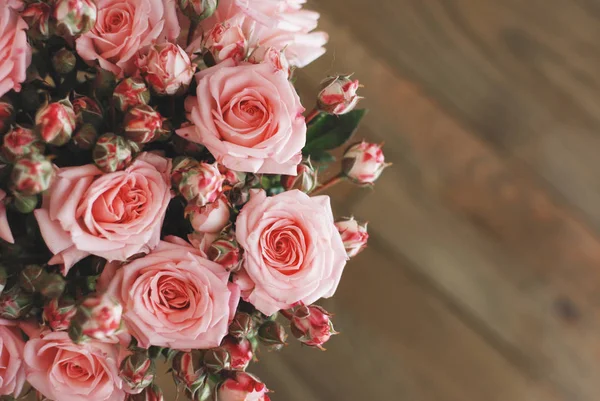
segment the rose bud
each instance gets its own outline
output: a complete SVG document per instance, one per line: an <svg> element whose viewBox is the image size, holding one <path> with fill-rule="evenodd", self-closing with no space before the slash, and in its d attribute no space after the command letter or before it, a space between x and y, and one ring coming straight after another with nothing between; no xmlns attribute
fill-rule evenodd
<svg viewBox="0 0 600 401"><path fill-rule="evenodd" d="M32 293L40 291L47 277L47 271L39 265L26 265L21 271L19 277L19 283L22 289L23 289L27 292Z"/></svg>
<svg viewBox="0 0 600 401"><path fill-rule="evenodd" d="M72 103L73 109L75 113L76 117L77 124L80 125L87 123L91 123L95 125L99 125L103 119L103 113L102 109L96 100L86 96L80 95L76 95Z"/></svg>
<svg viewBox="0 0 600 401"><path fill-rule="evenodd" d="M297 167L297 175L293 176L285 175L281 176L281 183L285 190L290 191L288 190L297 189L308 194L314 190L318 186L317 172L314 168L309 160L303 160Z"/></svg>
<svg viewBox="0 0 600 401"><path fill-rule="evenodd" d="M375 182L384 170L389 164L385 163L384 155L379 145L363 142L351 146L344 154L342 161L342 169L344 174L353 182L360 185L369 185Z"/></svg>
<svg viewBox="0 0 600 401"><path fill-rule="evenodd" d="M76 314L77 310L74 300L67 298L54 298L47 302L44 307L42 317L44 322L54 331L64 331L68 330L71 321Z"/></svg>
<svg viewBox="0 0 600 401"><path fill-rule="evenodd" d="M237 62L243 60L246 55L248 47L248 41L242 30L241 22L237 24L235 20L231 20L217 24L206 34L203 45L212 55L217 64L227 59L232 59Z"/></svg>
<svg viewBox="0 0 600 401"><path fill-rule="evenodd" d="M356 105L361 98L356 93L360 85L358 80L351 80L349 76L339 76L335 77L330 77L321 83L321 90L318 96L317 103L318 109L327 113L337 115L341 115L350 112Z"/></svg>
<svg viewBox="0 0 600 401"><path fill-rule="evenodd" d="M196 68L192 63L187 53L180 46L167 42L152 47L147 54L142 56L137 60L140 71L145 80L158 95L179 95L185 93L192 79Z"/></svg>
<svg viewBox="0 0 600 401"><path fill-rule="evenodd" d="M106 133L98 138L93 150L92 156L95 163L103 172L110 173L123 169L131 163L133 155L130 143L124 138L111 133Z"/></svg>
<svg viewBox="0 0 600 401"><path fill-rule="evenodd" d="M86 123L82 125L80 129L75 133L72 140L74 145L78 148L82 150L91 150L95 145L97 141L98 137L97 131L95 127L91 124Z"/></svg>
<svg viewBox="0 0 600 401"><path fill-rule="evenodd" d="M65 145L70 139L76 127L76 117L72 105L68 99L60 100L62 101L50 103L44 106L36 113L35 120L35 130L44 142L59 146Z"/></svg>
<svg viewBox="0 0 600 401"><path fill-rule="evenodd" d="M242 252L236 240L234 235L228 234L224 234L215 240L210 246L207 252L207 257L212 261L219 264L227 271L235 272L240 269L242 262Z"/></svg>
<svg viewBox="0 0 600 401"><path fill-rule="evenodd" d="M290 65L283 51L277 49L273 47L259 46L251 53L248 59L249 62L256 64L266 63L272 66L274 71L283 71L288 78L290 75Z"/></svg>
<svg viewBox="0 0 600 401"><path fill-rule="evenodd" d="M189 157L180 156L173 159L173 164L171 174L171 181L173 187L178 188L180 184L183 174L188 171L194 168L196 168L201 164L196 160Z"/></svg>
<svg viewBox="0 0 600 401"><path fill-rule="evenodd" d="M332 334L336 334L330 319L331 315L327 311L320 307L315 305L309 306L302 306L296 309L290 321L292 334L299 340L306 345L318 348L323 350L322 345L328 341Z"/></svg>
<svg viewBox="0 0 600 401"><path fill-rule="evenodd" d="M218 4L218 0L178 0L178 4L183 13L190 18L195 21L199 21L208 18L213 15L216 9Z"/></svg>
<svg viewBox="0 0 600 401"><path fill-rule="evenodd" d="M25 214L32 213L37 206L38 202L38 195L23 195L17 192L13 193L13 199L12 206L20 213Z"/></svg>
<svg viewBox="0 0 600 401"><path fill-rule="evenodd" d="M16 115L14 107L10 101L6 98L0 98L0 135L4 134L10 129L11 125L14 121Z"/></svg>
<svg viewBox="0 0 600 401"><path fill-rule="evenodd" d="M164 401L164 396L162 390L155 383L143 389L140 393L136 394L130 394L127 399L127 401Z"/></svg>
<svg viewBox="0 0 600 401"><path fill-rule="evenodd" d="M231 367L231 357L226 349L221 347L217 347L206 351L204 355L203 361L205 366L208 371L214 373L218 373L224 370L229 370Z"/></svg>
<svg viewBox="0 0 600 401"><path fill-rule="evenodd" d="M74 53L64 48L59 50L53 55L52 60L52 64L55 71L60 74L65 75L71 72L75 67L77 61Z"/></svg>
<svg viewBox="0 0 600 401"><path fill-rule="evenodd" d="M49 21L52 10L49 4L42 2L35 2L27 5L21 13L21 17L25 20L29 28L27 31L28 36L34 40L41 40L48 39L51 34L51 27Z"/></svg>
<svg viewBox="0 0 600 401"><path fill-rule="evenodd" d="M197 166L186 171L182 175L179 185L179 191L189 203L193 203L198 206L203 206L209 203L216 201L223 191L223 186L224 178L219 172L217 164L210 164L202 162Z"/></svg>
<svg viewBox="0 0 600 401"><path fill-rule="evenodd" d="M130 140L137 143L142 144L148 143L154 141L161 133L164 118L158 112L148 105L139 105L129 109L125 115L123 124L124 128L124 135Z"/></svg>
<svg viewBox="0 0 600 401"><path fill-rule="evenodd" d="M368 238L369 236L367 230L367 224L361 225L353 218L346 218L336 221L335 225L341 235L348 257L354 257L366 247Z"/></svg>
<svg viewBox="0 0 600 401"><path fill-rule="evenodd" d="M13 167L11 175L11 189L23 195L35 195L46 191L50 186L55 175L55 169L52 163L44 156L36 153L31 153L17 160Z"/></svg>
<svg viewBox="0 0 600 401"><path fill-rule="evenodd" d="M40 294L46 298L51 299L57 298L61 296L64 291L66 286L66 282L63 276L59 274L55 273L51 273L47 275L43 285L39 291Z"/></svg>
<svg viewBox="0 0 600 401"><path fill-rule="evenodd" d="M34 133L31 129L16 125L4 136L1 151L1 155L3 159L10 163L14 163L18 159L32 153L43 153L45 146Z"/></svg>
<svg viewBox="0 0 600 401"><path fill-rule="evenodd" d="M172 364L172 372L175 383L184 387L192 394L203 384L206 377L206 371L202 363L202 354L198 351L193 351L189 352L178 352L173 359Z"/></svg>
<svg viewBox="0 0 600 401"><path fill-rule="evenodd" d="M191 204L186 207L185 213L195 231L207 233L218 233L222 231L225 226L229 223L230 215L230 208L225 196L220 196L217 200L202 207L199 207L194 204Z"/></svg>
<svg viewBox="0 0 600 401"><path fill-rule="evenodd" d="M12 320L20 319L28 314L33 305L33 296L23 290L18 285L14 285L10 288L4 290L0 297L0 318Z"/></svg>
<svg viewBox="0 0 600 401"><path fill-rule="evenodd" d="M114 336L121 327L121 322L123 307L117 301L106 295L93 295L88 297L78 306L77 312L71 323L69 330L69 335L73 341L77 342L89 338L100 340L105 340Z"/></svg>
<svg viewBox="0 0 600 401"><path fill-rule="evenodd" d="M286 341L288 336L286 332L284 327L278 322L274 320L267 320L259 327L258 334L258 338L260 343L272 350L278 350L287 345Z"/></svg>
<svg viewBox="0 0 600 401"><path fill-rule="evenodd" d="M57 23L56 31L58 35L63 36L67 35L74 36L78 36L91 30L95 24L97 16L97 8L94 0L57 0L54 6L53 16Z"/></svg>
<svg viewBox="0 0 600 401"><path fill-rule="evenodd" d="M130 108L135 106L148 104L150 100L150 92L144 81L140 78L129 77L121 81L115 88L113 94L113 99L115 107L116 107L123 112L125 112Z"/></svg>
<svg viewBox="0 0 600 401"><path fill-rule="evenodd" d="M249 340L245 338L236 338L232 336L226 336L221 343L221 347L225 349L229 353L231 360L231 369L236 370L245 370L253 358L252 346Z"/></svg>
<svg viewBox="0 0 600 401"><path fill-rule="evenodd" d="M260 381L257 377L246 372L239 371L231 378L229 378L222 383L219 388L217 398L220 401L270 401L270 400L267 394L268 390L265 384Z"/></svg>
<svg viewBox="0 0 600 401"><path fill-rule="evenodd" d="M229 327L229 334L234 337L239 338L245 338L252 334L255 326L254 321L251 315L247 313L243 312L237 312L234 317L234 318Z"/></svg>
<svg viewBox="0 0 600 401"><path fill-rule="evenodd" d="M121 362L119 375L128 386L132 392L139 392L153 383L155 375L155 364L153 359L149 358L146 350L138 349L128 356Z"/></svg>

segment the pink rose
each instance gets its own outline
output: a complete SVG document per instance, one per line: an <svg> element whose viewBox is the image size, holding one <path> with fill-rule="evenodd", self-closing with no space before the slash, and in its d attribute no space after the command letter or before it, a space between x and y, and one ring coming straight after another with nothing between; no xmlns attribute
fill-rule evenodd
<svg viewBox="0 0 600 401"><path fill-rule="evenodd" d="M76 40L76 48L79 55L88 62L98 61L100 67L113 73L119 77L133 74L135 70L135 62L138 51L144 51L155 42L161 42L165 39L174 40L179 34L179 28L174 1L170 0L98 0L97 5L98 12L95 27Z"/></svg>
<svg viewBox="0 0 600 401"><path fill-rule="evenodd" d="M371 185L377 180L384 170L384 169L390 165L385 163L385 157L381 148L381 145L363 142L350 146L345 152L342 159L342 168L343 172L348 179L357 184L364 185Z"/></svg>
<svg viewBox="0 0 600 401"><path fill-rule="evenodd" d="M18 0L0 0L0 33L0 97L11 90L20 91L20 84L26 79L26 70L31 62L31 49L27 41L26 30L28 26L18 13L22 6L22 2Z"/></svg>
<svg viewBox="0 0 600 401"><path fill-rule="evenodd" d="M19 396L25 382L25 366L23 362L23 355L25 343L22 338L20 330L16 327L16 323L8 320L0 319L0 396L5 395L10 395Z"/></svg>
<svg viewBox="0 0 600 401"><path fill-rule="evenodd" d="M28 381L32 386L46 397L53 400L68 401L124 401L126 394L123 389L123 384L118 373L119 361L119 347L113 344L108 344L92 340L76 344L72 342L66 332L45 332L29 340L25 345L24 356Z"/></svg>
<svg viewBox="0 0 600 401"><path fill-rule="evenodd" d="M142 153L126 170L104 174L94 165L64 168L58 171L55 181L45 195L42 207L34 212L45 242L54 255L48 264L64 264L63 275L78 261L91 254L110 260L123 261L138 253L147 253L157 245L160 239L160 230L171 196L169 175L171 166L171 160L150 153Z"/></svg>
<svg viewBox="0 0 600 401"><path fill-rule="evenodd" d="M181 47L171 43L163 43L155 46L151 48L147 55L141 56L138 62L142 75L157 94L164 95L173 95L180 94L186 91L192 79L196 68L192 64L188 55Z"/></svg>
<svg viewBox="0 0 600 401"><path fill-rule="evenodd" d="M240 15L224 22L216 24L204 37L204 47L210 51L217 63L219 63L230 58L238 62L245 58L248 50L248 41L243 31L242 26L244 21L244 17Z"/></svg>
<svg viewBox="0 0 600 401"><path fill-rule="evenodd" d="M299 190L292 190L268 198L263 190L254 190L249 201L243 208L237 219L236 226L237 241L244 250L244 268L254 287L245 299L266 315L271 315L281 309L286 309L299 302L311 304L322 297L329 297L333 295L339 283L347 258L342 240L334 224L329 198L325 196L310 197ZM237 280L243 283L247 281L243 275ZM243 285L246 291L249 286Z"/></svg>
<svg viewBox="0 0 600 401"><path fill-rule="evenodd" d="M230 215L230 210L229 205L225 197L221 196L218 200L203 207L198 207L195 205L188 205L186 212L193 228L198 232L213 233L218 233L229 223Z"/></svg>
<svg viewBox="0 0 600 401"><path fill-rule="evenodd" d="M233 60L227 60L213 67L205 70L197 74L197 97L189 97L186 101L186 108L190 113L189 119L195 125L177 130L178 134L188 140L202 144L208 148L218 162L233 170L258 173L296 175L296 165L301 161L301 152L306 140L306 125L302 113L304 109L296 92L283 71L275 71L267 64L248 64L236 66Z"/></svg>
<svg viewBox="0 0 600 401"><path fill-rule="evenodd" d="M270 401L269 395L265 394L269 391L264 383L254 376L245 372L236 372L234 376L224 381L220 386L218 390L218 401Z"/></svg>
<svg viewBox="0 0 600 401"><path fill-rule="evenodd" d="M130 332L143 348L152 345L181 349L206 349L218 346L228 331L229 320L234 316L239 298L239 289L233 284L228 282L229 274L221 266L202 257L200 252L181 239L169 239L173 242L161 242L155 250L143 258L137 259L119 269L108 285L107 293L120 301L124 308L123 319Z"/></svg>
<svg viewBox="0 0 600 401"><path fill-rule="evenodd" d="M6 207L4 203L6 197L6 193L0 189L0 238L10 243L14 243L14 238L10 229L7 218Z"/></svg>

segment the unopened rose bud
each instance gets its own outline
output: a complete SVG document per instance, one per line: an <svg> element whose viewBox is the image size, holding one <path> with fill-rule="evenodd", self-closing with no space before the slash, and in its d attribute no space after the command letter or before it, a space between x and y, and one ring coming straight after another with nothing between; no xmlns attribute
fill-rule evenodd
<svg viewBox="0 0 600 401"><path fill-rule="evenodd" d="M202 207L199 207L194 204L191 204L186 207L185 214L195 231L207 233L218 233L222 231L225 226L229 223L230 215L230 208L225 196L220 196L217 200Z"/></svg>
<svg viewBox="0 0 600 401"><path fill-rule="evenodd" d="M100 340L105 340L114 336L121 327L121 321L123 309L119 302L108 295L90 295L78 306L76 315L71 322L69 329L69 334L72 340L77 342L83 339L90 338Z"/></svg>
<svg viewBox="0 0 600 401"><path fill-rule="evenodd" d="M45 145L39 141L38 137L31 129L16 125L9 130L4 137L1 149L1 157L9 163L13 163L18 159L32 153L43 153Z"/></svg>
<svg viewBox="0 0 600 401"><path fill-rule="evenodd" d="M317 102L317 106L320 110L330 114L341 115L349 112L354 109L360 98L356 93L360 85L358 80L351 80L349 76L338 76L328 78L321 83L321 90L318 96Z"/></svg>
<svg viewBox="0 0 600 401"><path fill-rule="evenodd" d="M330 319L331 315L324 309L315 305L309 306L302 306L296 309L290 323L291 330L293 335L304 344L321 349L323 345L328 341L333 334L337 334L333 328L333 325Z"/></svg>
<svg viewBox="0 0 600 401"><path fill-rule="evenodd" d="M227 336L222 340L221 347L223 348L229 353L231 360L231 369L236 370L245 370L253 358L252 346L249 340L245 338L236 338L232 336Z"/></svg>
<svg viewBox="0 0 600 401"><path fill-rule="evenodd" d="M336 227L341 235L348 257L353 257L360 253L366 246L368 239L367 224L361 225L352 217L342 219L335 222Z"/></svg>
<svg viewBox="0 0 600 401"><path fill-rule="evenodd" d="M286 332L284 327L278 322L274 320L267 320L259 327L258 334L258 338L261 344L268 347L273 350L278 350L287 345L286 341L288 336Z"/></svg>
<svg viewBox="0 0 600 401"><path fill-rule="evenodd" d="M58 35L63 36L67 35L74 36L78 36L89 31L94 27L97 17L97 8L94 0L57 0L54 6L53 16L57 23L56 31Z"/></svg>
<svg viewBox="0 0 600 401"><path fill-rule="evenodd" d="M245 338L252 334L255 326L254 321L251 315L247 313L243 312L237 312L234 317L229 327L229 334L237 338Z"/></svg>
<svg viewBox="0 0 600 401"><path fill-rule="evenodd" d="M212 53L215 62L219 63L227 59L231 59L239 62L245 58L248 48L248 41L242 29L241 20L239 24L229 21L216 24L206 35L204 39L203 47Z"/></svg>
<svg viewBox="0 0 600 401"><path fill-rule="evenodd" d="M103 113L102 109L96 100L86 96L80 95L76 95L72 102L73 109L75 113L76 117L77 124L80 125L90 123L96 126L102 123L103 119Z"/></svg>
<svg viewBox="0 0 600 401"><path fill-rule="evenodd" d="M139 105L129 109L125 115L123 124L125 137L134 142L141 144L149 143L157 139L161 135L163 122L163 118L158 112L148 105Z"/></svg>
<svg viewBox="0 0 600 401"><path fill-rule="evenodd" d="M0 98L0 135L4 134L9 130L15 119L15 115L16 115L14 107L10 101L6 98Z"/></svg>
<svg viewBox="0 0 600 401"><path fill-rule="evenodd" d="M153 384L143 389L140 393L136 394L130 394L127 399L127 401L164 401L164 396L162 390L155 384Z"/></svg>
<svg viewBox="0 0 600 401"><path fill-rule="evenodd" d="M132 160L132 148L126 139L111 133L107 133L99 137L93 149L92 156L96 166L106 173L111 173L125 168Z"/></svg>
<svg viewBox="0 0 600 401"><path fill-rule="evenodd" d="M297 176L286 176L288 175L281 176L281 183L285 190L297 189L307 194L313 191L318 185L317 171L311 164L310 160L303 160L297 167Z"/></svg>
<svg viewBox="0 0 600 401"><path fill-rule="evenodd" d="M209 203L216 201L222 192L223 188L224 177L219 172L217 164L210 164L202 162L197 166L186 171L182 174L179 186L179 191L187 201L195 204L198 206L203 206Z"/></svg>
<svg viewBox="0 0 600 401"><path fill-rule="evenodd" d="M51 299L57 298L61 296L64 292L66 286L66 282L63 276L59 274L55 273L49 273L46 277L42 287L39 291L40 294L46 298Z"/></svg>
<svg viewBox="0 0 600 401"><path fill-rule="evenodd" d="M35 2L27 5L21 13L21 17L27 22L29 28L27 31L28 36L35 40L43 40L48 39L51 35L51 27L49 22L52 10L49 4L42 2Z"/></svg>
<svg viewBox="0 0 600 401"><path fill-rule="evenodd" d="M21 271L19 277L19 283L21 287L27 292L32 293L39 292L44 284L48 274L45 269L39 265L35 265L26 265Z"/></svg>
<svg viewBox="0 0 600 401"><path fill-rule="evenodd" d="M192 63L187 53L179 46L172 43L166 42L164 43L155 45L145 54L139 57L137 61L141 74L156 94L164 96L167 95L171 96L185 93L193 77L196 67Z"/></svg>
<svg viewBox="0 0 600 401"><path fill-rule="evenodd" d="M97 142L98 136L96 128L91 124L83 124L79 130L75 134L72 140L74 145L78 148L82 150L89 150L93 148Z"/></svg>
<svg viewBox="0 0 600 401"><path fill-rule="evenodd" d="M13 200L12 204L13 208L17 210L19 213L26 214L32 213L37 206L39 200L37 195L23 195L17 192L13 193Z"/></svg>
<svg viewBox="0 0 600 401"><path fill-rule="evenodd" d="M57 73L65 75L71 72L75 67L77 61L75 56L73 52L64 48L59 50L53 55L52 60L52 64L54 69Z"/></svg>
<svg viewBox="0 0 600 401"><path fill-rule="evenodd" d="M290 65L283 51L273 47L259 46L251 53L248 59L249 62L255 64L267 64L271 66L275 72L282 71L288 78L290 74Z"/></svg>
<svg viewBox="0 0 600 401"><path fill-rule="evenodd" d="M208 371L214 373L218 373L224 370L229 370L231 366L231 358L227 350L221 347L217 347L206 351L203 361L205 366Z"/></svg>
<svg viewBox="0 0 600 401"><path fill-rule="evenodd" d="M343 155L342 164L343 173L353 182L360 185L368 185L374 183L379 177L388 164L385 163L385 158L380 145L368 143L363 141L363 142L355 144L349 147Z"/></svg>
<svg viewBox="0 0 600 401"><path fill-rule="evenodd" d="M36 113L35 120L35 130L44 142L59 146L65 145L70 139L76 128L76 117L72 105L68 99L64 99L60 101L51 103L44 106Z"/></svg>
<svg viewBox="0 0 600 401"><path fill-rule="evenodd" d="M33 295L26 292L17 285L14 285L8 289L5 289L0 296L0 318L14 320L19 319L27 315L33 306Z"/></svg>
<svg viewBox="0 0 600 401"><path fill-rule="evenodd" d="M6 287L8 279L8 274L6 268L2 265L0 265L0 295L1 295Z"/></svg>
<svg viewBox="0 0 600 401"><path fill-rule="evenodd" d="M155 364L153 360L149 358L146 350L138 349L124 359L121 364L119 375L128 386L132 392L138 392L152 384L155 376Z"/></svg>
<svg viewBox="0 0 600 401"><path fill-rule="evenodd" d="M190 18L196 21L202 20L212 16L216 9L218 4L218 0L178 0L178 4L183 13Z"/></svg>
<svg viewBox="0 0 600 401"><path fill-rule="evenodd" d="M193 351L189 352L178 352L173 359L172 364L172 372L175 383L182 386L192 394L194 393L199 386L201 386L205 379L207 373L205 368L202 363L203 359L203 355L198 351Z"/></svg>
<svg viewBox="0 0 600 401"><path fill-rule="evenodd" d="M53 165L45 156L35 153L30 154L17 160L14 165L11 175L11 189L23 195L35 195L46 191L50 186L55 175L55 170Z"/></svg>
<svg viewBox="0 0 600 401"><path fill-rule="evenodd" d="M234 273L240 269L242 262L242 251L234 236L230 234L224 234L215 240L211 245L207 252L207 257L212 261L219 264L226 270Z"/></svg>
<svg viewBox="0 0 600 401"><path fill-rule="evenodd" d="M239 371L234 374L234 376L227 379L219 386L217 397L218 401L269 401L269 398L267 394L269 391L264 383L261 382L257 377L246 372Z"/></svg>
<svg viewBox="0 0 600 401"><path fill-rule="evenodd" d="M171 174L171 182L173 187L178 188L182 179L183 174L188 171L199 166L200 163L194 159L189 157L180 156L173 159L173 164Z"/></svg>
<svg viewBox="0 0 600 401"><path fill-rule="evenodd" d="M150 92L144 81L140 78L129 77L121 81L115 88L113 94L113 100L116 107L123 112L126 112L129 108L141 105L147 105L150 100Z"/></svg>
<svg viewBox="0 0 600 401"><path fill-rule="evenodd" d="M64 331L68 330L70 323L77 311L75 301L69 298L54 298L45 303L42 316L44 322L54 331Z"/></svg>

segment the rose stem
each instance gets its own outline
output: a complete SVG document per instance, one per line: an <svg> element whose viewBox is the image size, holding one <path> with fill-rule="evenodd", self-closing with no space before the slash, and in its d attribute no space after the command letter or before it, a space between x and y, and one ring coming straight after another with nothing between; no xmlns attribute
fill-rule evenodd
<svg viewBox="0 0 600 401"><path fill-rule="evenodd" d="M314 108L305 118L305 120L307 124L309 123L316 117L320 114L320 111L316 108Z"/></svg>
<svg viewBox="0 0 600 401"><path fill-rule="evenodd" d="M282 310L281 309L280 314L286 318L286 319L291 320L293 316L293 313L287 310Z"/></svg>
<svg viewBox="0 0 600 401"><path fill-rule="evenodd" d="M332 187L340 182L344 180L345 176L341 173L333 177L323 184L322 184L309 194L311 195L315 195L323 191Z"/></svg>

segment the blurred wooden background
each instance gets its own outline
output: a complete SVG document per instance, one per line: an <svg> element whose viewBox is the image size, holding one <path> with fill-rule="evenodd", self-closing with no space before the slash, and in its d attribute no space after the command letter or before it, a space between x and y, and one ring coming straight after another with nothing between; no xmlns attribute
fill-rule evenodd
<svg viewBox="0 0 600 401"><path fill-rule="evenodd" d="M358 137L385 144L386 157L395 164L378 181L375 191L357 190L346 184L330 192L339 215L350 215L369 222L371 246L349 265L336 297L322 304L336 314L335 326L342 334L330 340L327 353L292 345L281 352L261 354L261 363L251 368L274 390L273 401L347 401L370 400L445 401L595 401L600 399L600 99L600 0L308 0L308 6L322 13L321 28L331 34L328 54L298 74L298 86L308 108L320 81L327 74L354 72L364 85L362 106L371 109Z"/></svg>

